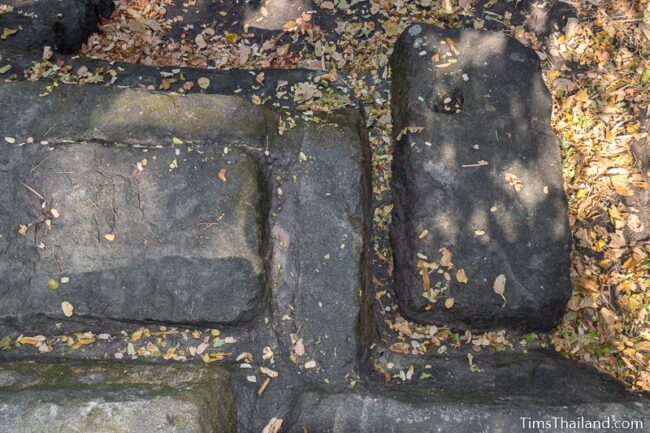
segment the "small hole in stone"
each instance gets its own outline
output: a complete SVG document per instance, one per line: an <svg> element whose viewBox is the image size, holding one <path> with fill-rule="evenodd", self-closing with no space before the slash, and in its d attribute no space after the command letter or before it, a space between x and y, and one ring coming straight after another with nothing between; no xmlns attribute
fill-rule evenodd
<svg viewBox="0 0 650 433"><path fill-rule="evenodd" d="M464 100L462 92L458 89L455 89L452 93L444 92L438 93L435 97L434 111L439 113L452 114L461 113L462 107Z"/></svg>

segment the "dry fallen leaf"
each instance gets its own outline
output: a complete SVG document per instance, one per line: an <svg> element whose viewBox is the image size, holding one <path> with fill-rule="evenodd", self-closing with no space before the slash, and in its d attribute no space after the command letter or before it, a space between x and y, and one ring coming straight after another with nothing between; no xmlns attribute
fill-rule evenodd
<svg viewBox="0 0 650 433"><path fill-rule="evenodd" d="M301 337L300 339L298 339L294 345L294 350L297 356L302 356L305 354L305 350L303 340Z"/></svg>
<svg viewBox="0 0 650 433"><path fill-rule="evenodd" d="M49 280L48 278L48 289L51 290L57 290L59 287L59 283L55 280L50 278Z"/></svg>
<svg viewBox="0 0 650 433"><path fill-rule="evenodd" d="M523 188L523 184L515 174L508 172L504 172L504 176L507 183L514 188L517 193L521 192Z"/></svg>
<svg viewBox="0 0 650 433"><path fill-rule="evenodd" d="M467 284L468 280L468 279L464 270L465 269L458 269L457 273L456 274L456 278L459 283Z"/></svg>
<svg viewBox="0 0 650 433"><path fill-rule="evenodd" d="M493 289L495 293L500 295L503 298L504 302L503 306L505 306L506 300L505 295L504 297L506 281L506 276L503 274L499 274L496 278L493 285Z"/></svg>
<svg viewBox="0 0 650 433"><path fill-rule="evenodd" d="M210 81L209 79L205 77L202 77L197 80L197 83L200 88L205 90L206 89L210 86Z"/></svg>
<svg viewBox="0 0 650 433"><path fill-rule="evenodd" d="M277 378L278 376L279 375L277 371L272 370L266 367L262 366L261 368L260 366L260 371L264 374L270 378Z"/></svg>
<svg viewBox="0 0 650 433"><path fill-rule="evenodd" d="M610 177L611 182L614 189L619 195L624 196L631 196L635 193L628 187L627 176L625 175L615 175Z"/></svg>
<svg viewBox="0 0 650 433"><path fill-rule="evenodd" d="M452 259L453 255L451 251L448 248L444 247L439 250L442 256L440 261L440 265L449 269L453 267Z"/></svg>
<svg viewBox="0 0 650 433"><path fill-rule="evenodd" d="M108 233L104 235L104 238L108 241L114 241L116 237L115 238L115 234L111 233Z"/></svg>
<svg viewBox="0 0 650 433"><path fill-rule="evenodd" d="M428 272L425 268L423 271L422 269L422 277L423 287L425 291L430 289L431 286L430 281L430 277Z"/></svg>
<svg viewBox="0 0 650 433"><path fill-rule="evenodd" d="M445 304L444 304L447 309L451 309L454 306L455 300L453 297L450 297L445 300Z"/></svg>
<svg viewBox="0 0 650 433"><path fill-rule="evenodd" d="M267 424L264 428L262 432L263 433L280 433L283 422L283 420L275 417L273 417Z"/></svg>
<svg viewBox="0 0 650 433"><path fill-rule="evenodd" d="M195 41L199 49L203 49L207 47L207 44L202 34L200 34L196 36Z"/></svg>
<svg viewBox="0 0 650 433"><path fill-rule="evenodd" d="M418 236L418 239L423 239L428 235L429 231L427 229L423 229Z"/></svg>
<svg viewBox="0 0 650 433"><path fill-rule="evenodd" d="M73 314L74 309L73 305L66 301L61 302L61 306L64 316L69 317L71 317Z"/></svg>
<svg viewBox="0 0 650 433"><path fill-rule="evenodd" d="M218 173L217 176L222 182L226 182L227 181L226 174L226 169L222 168Z"/></svg>

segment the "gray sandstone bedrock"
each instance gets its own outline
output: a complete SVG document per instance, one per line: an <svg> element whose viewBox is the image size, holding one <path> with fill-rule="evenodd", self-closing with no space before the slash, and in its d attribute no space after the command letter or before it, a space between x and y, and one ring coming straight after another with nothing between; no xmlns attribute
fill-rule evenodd
<svg viewBox="0 0 650 433"><path fill-rule="evenodd" d="M536 52L502 33L467 30L442 30L432 26L416 24L407 29L399 39L392 58L393 76L392 89L394 132L398 138L393 165L395 206L392 231L398 301L404 314L417 321L478 330L506 328L523 331L548 330L558 323L570 295L569 258L571 243L559 148L550 126L551 105L549 93L543 82ZM452 278L447 289L433 305L423 295L425 289L418 267L419 260L440 262L442 247L453 253L453 269L442 268ZM442 274L437 270L430 272L431 290L448 286ZM493 286L499 274L506 277L504 299L494 291ZM457 269L464 269L468 279L466 285L456 280ZM452 309L443 305L449 296L455 299ZM423 128L408 132L409 127Z"/></svg>

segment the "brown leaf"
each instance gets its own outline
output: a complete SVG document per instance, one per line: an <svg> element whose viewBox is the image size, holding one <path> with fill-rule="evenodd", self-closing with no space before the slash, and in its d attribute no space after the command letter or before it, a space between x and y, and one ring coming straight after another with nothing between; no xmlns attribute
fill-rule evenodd
<svg viewBox="0 0 650 433"><path fill-rule="evenodd" d="M222 168L218 173L217 176L222 182L226 182L227 181L226 174L226 169Z"/></svg>
<svg viewBox="0 0 650 433"><path fill-rule="evenodd" d="M422 278L423 286L425 291L430 289L431 286L430 281L430 277L428 272L425 268L423 271L422 269Z"/></svg>
<svg viewBox="0 0 650 433"><path fill-rule="evenodd" d="M451 251L448 248L444 247L439 250L440 254L441 252L442 257L440 261L440 265L449 269L453 267L452 259L453 255Z"/></svg>

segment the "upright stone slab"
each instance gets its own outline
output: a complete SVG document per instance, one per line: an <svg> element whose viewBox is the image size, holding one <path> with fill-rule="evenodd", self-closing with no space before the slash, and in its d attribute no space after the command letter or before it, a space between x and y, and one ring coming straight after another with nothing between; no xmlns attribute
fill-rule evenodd
<svg viewBox="0 0 650 433"><path fill-rule="evenodd" d="M394 127L398 140L394 163L395 209L392 230L398 300L404 314L418 321L479 329L506 327L525 329L549 329L559 320L571 291L568 271L571 242L558 146L550 126L551 105L549 94L544 84L535 52L501 33L466 30L444 30L417 24L407 29L398 42L392 60L394 74L392 91ZM499 293L505 280L503 297Z"/></svg>
<svg viewBox="0 0 650 433"><path fill-rule="evenodd" d="M74 363L63 365L23 363L0 364L0 431L15 433L190 433L235 432L234 397L225 371L217 367L176 365L172 366L152 366L98 363Z"/></svg>

